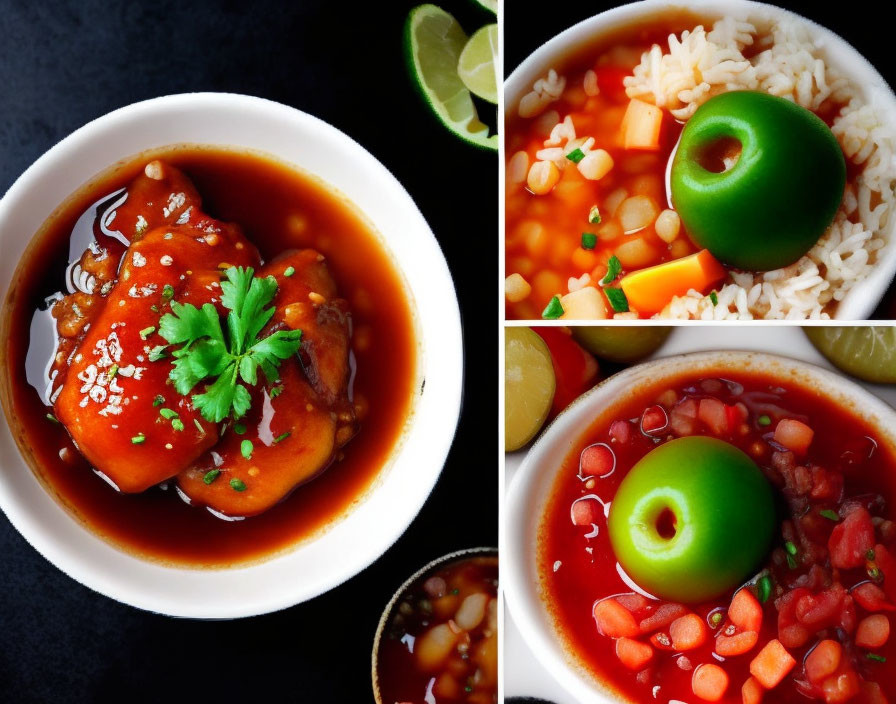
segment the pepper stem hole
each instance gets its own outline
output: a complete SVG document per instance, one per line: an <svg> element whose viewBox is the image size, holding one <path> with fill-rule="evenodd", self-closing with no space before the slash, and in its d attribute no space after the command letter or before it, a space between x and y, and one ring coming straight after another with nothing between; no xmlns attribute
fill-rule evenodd
<svg viewBox="0 0 896 704"><path fill-rule="evenodd" d="M696 155L697 161L704 170L713 173L723 173L734 168L738 161L742 151L742 143L734 137L725 136L711 141L703 146Z"/></svg>
<svg viewBox="0 0 896 704"><path fill-rule="evenodd" d="M659 536L666 540L670 540L675 537L677 530L677 519L675 513L667 507L663 509L657 518L655 526Z"/></svg>

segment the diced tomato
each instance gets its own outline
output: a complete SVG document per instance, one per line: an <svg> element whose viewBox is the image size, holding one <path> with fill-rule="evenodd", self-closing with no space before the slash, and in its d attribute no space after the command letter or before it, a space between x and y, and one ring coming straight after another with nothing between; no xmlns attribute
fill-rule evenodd
<svg viewBox="0 0 896 704"><path fill-rule="evenodd" d="M765 690L763 688L755 678L749 677L745 682L742 688L742 700L743 704L760 704L764 695Z"/></svg>
<svg viewBox="0 0 896 704"><path fill-rule="evenodd" d="M763 648L750 664L750 674L756 678L761 685L767 689L772 689L778 685L796 665L796 661L778 640L771 640Z"/></svg>
<svg viewBox="0 0 896 704"><path fill-rule="evenodd" d="M597 523L599 519L603 516L602 508L596 500L591 498L583 498L574 502L571 507L571 516L573 524L579 526L590 526Z"/></svg>
<svg viewBox="0 0 896 704"><path fill-rule="evenodd" d="M726 436L729 432L728 417L725 404L721 401L715 398L704 398L699 401L698 417L710 430L715 436Z"/></svg>
<svg viewBox="0 0 896 704"><path fill-rule="evenodd" d="M844 604L844 599L847 595L841 584L837 583L830 588L814 594L803 595L796 603L796 616L800 623L812 629L819 629L823 627L833 625L837 623Z"/></svg>
<svg viewBox="0 0 896 704"><path fill-rule="evenodd" d="M781 643L788 648L799 648L805 645L812 635L808 628L798 621L796 615L797 602L806 595L811 595L810 590L803 588L797 588L785 594L774 603L778 611L778 636Z"/></svg>
<svg viewBox="0 0 896 704"><path fill-rule="evenodd" d="M646 434L658 433L666 429L669 423L668 415L663 407L658 405L646 408L641 417L641 431Z"/></svg>
<svg viewBox="0 0 896 704"><path fill-rule="evenodd" d="M614 66L599 66L594 69L597 77L597 81L600 92L614 101L622 103L627 100L626 90L623 81L626 76L630 74L630 70L622 67Z"/></svg>
<svg viewBox="0 0 896 704"><path fill-rule="evenodd" d="M864 609L869 612L892 611L896 610L896 607L889 603L885 593L879 586L872 582L865 582L853 588L851 593L856 602Z"/></svg>
<svg viewBox="0 0 896 704"><path fill-rule="evenodd" d="M624 665L631 670L640 670L653 659L654 651L651 645L625 637L620 637L616 642L616 652L617 656Z"/></svg>
<svg viewBox="0 0 896 704"><path fill-rule="evenodd" d="M868 649L874 649L882 647L888 641L890 634L890 622L887 616L880 614L873 614L863 619L858 625L855 638L855 643L860 647Z"/></svg>
<svg viewBox="0 0 896 704"><path fill-rule="evenodd" d="M842 659L843 649L839 642L828 639L819 642L806 658L804 664L807 678L812 684L819 685L828 677L838 670Z"/></svg>
<svg viewBox="0 0 896 704"><path fill-rule="evenodd" d="M697 426L698 402L694 399L686 399L672 408L670 414L670 428L675 435L680 436L687 436L692 435L696 432Z"/></svg>
<svg viewBox="0 0 896 704"><path fill-rule="evenodd" d="M616 458L612 449L606 443L598 443L585 448L582 452L580 458L580 476L584 478L594 476L600 478L605 477L612 473L616 466Z"/></svg>
<svg viewBox="0 0 896 704"><path fill-rule="evenodd" d="M860 693L860 679L854 671L849 670L844 672L833 675L825 680L821 686L824 699L826 704L842 704L851 700Z"/></svg>
<svg viewBox="0 0 896 704"><path fill-rule="evenodd" d="M578 345L565 329L553 327L536 327L532 329L546 342L550 352L556 379L556 388L551 413L555 415L567 407L570 403L596 383L599 371L597 362L593 356Z"/></svg>
<svg viewBox="0 0 896 704"><path fill-rule="evenodd" d="M688 614L677 619L670 624L669 629L669 634L672 640L673 647L677 650L683 651L695 649L701 646L706 642L708 634L708 630L704 620L695 614Z"/></svg>
<svg viewBox="0 0 896 704"><path fill-rule="evenodd" d="M610 425L609 436L617 442L624 445L630 441L632 428L631 424L627 421L621 420L617 420Z"/></svg>
<svg viewBox="0 0 896 704"><path fill-rule="evenodd" d="M725 406L726 416L729 432L733 433L737 428L747 420L749 413L746 407L743 403L737 403L737 404Z"/></svg>
<svg viewBox="0 0 896 704"><path fill-rule="evenodd" d="M728 674L719 666L711 663L701 665L696 668L692 677L692 689L695 695L703 700L712 702L719 701L725 696L729 683Z"/></svg>
<svg viewBox="0 0 896 704"><path fill-rule="evenodd" d="M834 529L828 542L831 564L838 569L850 569L864 566L867 552L874 546L874 527L869 513L865 508L856 505Z"/></svg>
<svg viewBox="0 0 896 704"><path fill-rule="evenodd" d="M613 598L600 601L594 605L593 614L598 630L602 635L614 638L626 637L631 638L641 634L638 624L631 612Z"/></svg>
<svg viewBox="0 0 896 704"><path fill-rule="evenodd" d="M758 600L748 588L741 588L734 596L728 610L728 617L735 626L741 631L759 631L762 625L763 613L762 607Z"/></svg>
<svg viewBox="0 0 896 704"><path fill-rule="evenodd" d="M883 589L891 603L896 603L896 560L888 550L882 545L878 544L874 549L875 555L875 561L884 579L883 584Z"/></svg>
<svg viewBox="0 0 896 704"><path fill-rule="evenodd" d="M640 622L640 630L644 634L667 628L675 620L689 613L688 607L675 603L667 603L660 606L655 612L645 619Z"/></svg>
<svg viewBox="0 0 896 704"><path fill-rule="evenodd" d="M810 493L811 498L821 501L839 502L842 498L844 482L844 478L842 473L817 466L810 467L812 487Z"/></svg>
<svg viewBox="0 0 896 704"><path fill-rule="evenodd" d="M657 649L670 652L675 650L670 636L665 632L656 632L650 638L651 644Z"/></svg>
<svg viewBox="0 0 896 704"><path fill-rule="evenodd" d="M725 657L731 657L747 653L755 647L758 643L759 635L756 631L746 631L729 636L721 634L716 638L715 652L719 655Z"/></svg>
<svg viewBox="0 0 896 704"><path fill-rule="evenodd" d="M790 419L783 419L778 422L774 432L774 441L797 454L805 454L809 447L814 436L814 431L806 424L796 420Z"/></svg>

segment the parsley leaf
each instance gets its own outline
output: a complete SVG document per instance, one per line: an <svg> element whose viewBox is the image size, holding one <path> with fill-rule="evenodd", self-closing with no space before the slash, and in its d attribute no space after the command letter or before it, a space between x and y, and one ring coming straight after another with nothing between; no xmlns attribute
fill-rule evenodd
<svg viewBox="0 0 896 704"><path fill-rule="evenodd" d="M160 318L159 333L170 345L182 345L171 353L173 360L169 377L179 394L187 395L201 382L206 381L207 385L202 393L193 393L193 404L207 421L218 423L231 416L236 419L242 418L251 406L251 397L247 385L256 386L259 366L269 383L279 381L279 363L296 353L301 343L302 330L280 330L260 340L258 336L276 311L273 306L268 307L278 289L274 277L255 277L253 268L231 267L224 272L226 279L221 282L221 302L229 311L226 320L226 336L216 308L208 302L201 307L171 301L171 311Z"/></svg>

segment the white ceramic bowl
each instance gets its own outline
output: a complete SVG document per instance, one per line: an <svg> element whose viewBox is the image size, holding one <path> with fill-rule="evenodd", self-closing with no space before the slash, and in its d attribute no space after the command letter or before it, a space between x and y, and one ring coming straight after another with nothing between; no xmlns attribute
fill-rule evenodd
<svg viewBox="0 0 896 704"><path fill-rule="evenodd" d="M609 704L623 701L594 677L566 644L543 600L537 568L538 532L555 479L563 460L597 418L611 418L617 406L625 403L635 389L656 383L657 379L672 378L699 370L713 373L763 371L781 379L784 384L811 388L861 417L875 428L879 439L896 448L896 411L871 393L838 374L804 362L756 352L716 351L674 356L637 365L613 376L578 399L554 420L531 449L516 474L507 494L501 555L502 580L508 606L515 622L535 657L580 704Z"/></svg>
<svg viewBox="0 0 896 704"><path fill-rule="evenodd" d="M684 8L699 17L714 21L726 15L745 20L752 18L772 19L783 18L798 19L805 23L817 44L824 47L826 60L863 91L864 99L880 108L881 114L896 116L896 96L878 71L846 41L832 31L796 14L772 5L746 0L692 0L677 2L666 0L643 0L611 9L578 23L554 37L531 54L505 81L505 108L508 112L516 109L522 96L529 92L537 79L545 75L548 69L562 65L564 59L626 27L645 21L659 13ZM878 260L870 276L853 287L837 308L836 320L865 320L870 316L896 275L896 218L890 218L886 233L887 244L878 254Z"/></svg>
<svg viewBox="0 0 896 704"><path fill-rule="evenodd" d="M31 237L55 207L95 175L125 157L168 144L187 143L240 147L267 153L315 175L355 203L380 234L412 291L418 322L418 368L426 386L417 399L414 416L388 466L356 507L321 535L267 561L229 569L193 569L164 566L126 554L85 528L48 494L20 456L4 418L0 425L0 507L18 530L45 557L76 580L112 598L151 611L194 618L234 618L270 612L307 600L340 584L373 562L402 534L422 506L439 476L453 438L461 405L463 358L460 318L455 290L446 262L429 227L405 189L383 165L349 137L315 117L277 103L243 95L203 93L162 97L119 109L84 126L45 153L12 186L0 203L0 301L4 301L13 273Z"/></svg>

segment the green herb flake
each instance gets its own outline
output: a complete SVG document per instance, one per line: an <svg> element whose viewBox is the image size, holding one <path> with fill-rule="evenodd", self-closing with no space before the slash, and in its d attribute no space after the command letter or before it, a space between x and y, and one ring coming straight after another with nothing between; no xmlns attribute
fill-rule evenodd
<svg viewBox="0 0 896 704"><path fill-rule="evenodd" d="M274 444L279 443L286 439L291 435L291 431L287 431L282 434L276 438L274 440Z"/></svg>
<svg viewBox="0 0 896 704"><path fill-rule="evenodd" d="M559 296L554 296L541 314L543 319L552 320L558 319L563 315L564 311Z"/></svg>
<svg viewBox="0 0 896 704"><path fill-rule="evenodd" d="M604 289L604 291L614 311L618 313L628 312L629 308L627 299L622 289L609 287Z"/></svg>
<svg viewBox="0 0 896 704"><path fill-rule="evenodd" d="M253 452L253 442L245 438L241 443L240 449L242 455L245 459L250 460L252 456Z"/></svg>
<svg viewBox="0 0 896 704"><path fill-rule="evenodd" d="M577 148L566 154L566 158L570 161L577 164L583 160L585 156L584 152L581 149Z"/></svg>
<svg viewBox="0 0 896 704"><path fill-rule="evenodd" d="M869 549L866 553L866 560L871 561L869 562L874 562L876 558L876 554L874 549Z"/></svg>
<svg viewBox="0 0 896 704"><path fill-rule="evenodd" d="M171 422L171 425L174 430L179 432L184 431L185 427L182 421L178 418L174 418Z"/></svg>
<svg viewBox="0 0 896 704"><path fill-rule="evenodd" d="M160 311L159 307L156 305L154 304L150 306L150 309L152 312L159 313Z"/></svg>
<svg viewBox="0 0 896 704"><path fill-rule="evenodd" d="M466 685L464 689L465 693L469 693L473 691L473 687L470 685Z"/></svg>
<svg viewBox="0 0 896 704"><path fill-rule="evenodd" d="M868 575L872 580L879 581L881 578L882 574L880 570L877 566L873 566L866 571Z"/></svg>
<svg viewBox="0 0 896 704"><path fill-rule="evenodd" d="M612 255L609 259L607 265L608 270L605 276L601 279L600 284L607 285L613 282L621 272L622 268L621 262L616 255Z"/></svg>
<svg viewBox="0 0 896 704"><path fill-rule="evenodd" d="M47 413L45 417L46 417L46 419L55 424L61 424L59 420L51 413Z"/></svg>
<svg viewBox="0 0 896 704"><path fill-rule="evenodd" d="M229 484L232 489L236 491L241 492L245 491L247 487L246 486L245 482L238 478L234 478L230 480Z"/></svg>
<svg viewBox="0 0 896 704"><path fill-rule="evenodd" d="M137 445L145 443L146 439L145 435L141 432L131 438L131 443Z"/></svg>
<svg viewBox="0 0 896 704"><path fill-rule="evenodd" d="M152 362L158 361L168 356L166 351L167 347L166 345L160 345L155 347L149 352L148 357L149 361Z"/></svg>
<svg viewBox="0 0 896 704"><path fill-rule="evenodd" d="M886 663L887 661L886 657L879 655L875 653L866 653L866 658L873 661L880 663Z"/></svg>
<svg viewBox="0 0 896 704"><path fill-rule="evenodd" d="M832 521L836 522L840 520L839 514L835 511L828 509L823 510L819 511L819 515Z"/></svg>
<svg viewBox="0 0 896 704"><path fill-rule="evenodd" d="M709 297L713 305L713 306L717 306L719 302L718 299L717 293L715 291L711 291L709 295Z"/></svg>
<svg viewBox="0 0 896 704"><path fill-rule="evenodd" d="M798 564L794 556L788 553L786 556L787 563L790 569L793 570L797 568Z"/></svg>
<svg viewBox="0 0 896 704"><path fill-rule="evenodd" d="M451 592L451 594L456 596L457 595L459 594L459 590L458 588L454 588Z"/></svg>
<svg viewBox="0 0 896 704"><path fill-rule="evenodd" d="M792 541L787 541L784 546L788 554L795 556L798 551L796 546Z"/></svg>
<svg viewBox="0 0 896 704"><path fill-rule="evenodd" d="M766 603L772 595L772 579L767 575L763 575L757 583L757 594L758 598L761 603Z"/></svg>
<svg viewBox="0 0 896 704"><path fill-rule="evenodd" d="M292 277L295 273L295 268L292 266L288 266L282 274L286 277Z"/></svg>
<svg viewBox="0 0 896 704"><path fill-rule="evenodd" d="M591 206L588 219L589 223L594 224L601 224L602 218L598 206Z"/></svg>
<svg viewBox="0 0 896 704"><path fill-rule="evenodd" d="M269 392L269 397L272 399L277 398L283 392L284 388L281 384L280 386L272 387Z"/></svg>
<svg viewBox="0 0 896 704"><path fill-rule="evenodd" d="M710 619L710 623L712 627L716 627L720 625L723 620L723 616L720 611L716 611L711 615Z"/></svg>
<svg viewBox="0 0 896 704"><path fill-rule="evenodd" d="M765 427L771 425L771 418L767 415L764 414L759 416L758 421L757 421L760 426Z"/></svg>
<svg viewBox="0 0 896 704"><path fill-rule="evenodd" d="M111 380L117 375L119 368L119 364L113 364L107 373L108 379Z"/></svg>
<svg viewBox="0 0 896 704"><path fill-rule="evenodd" d="M167 408L161 408L158 413L164 418L168 420L179 418L179 414L175 411L171 409Z"/></svg>
<svg viewBox="0 0 896 704"><path fill-rule="evenodd" d="M169 284L165 284L163 288L162 295L162 299L165 301L169 301L173 299L174 294L174 290L173 286Z"/></svg>
<svg viewBox="0 0 896 704"><path fill-rule="evenodd" d="M165 398L161 395L158 395L154 398L152 406L156 407L160 406L165 402Z"/></svg>
<svg viewBox="0 0 896 704"><path fill-rule="evenodd" d="M197 418L193 418L193 422L197 430L202 436L206 435L206 431L205 430Z"/></svg>
<svg viewBox="0 0 896 704"><path fill-rule="evenodd" d="M207 485L211 485L220 474L222 472L218 469L212 469L203 476L203 482Z"/></svg>
<svg viewBox="0 0 896 704"><path fill-rule="evenodd" d="M597 238L596 234L588 232L583 232L581 236L581 248L588 250L593 250L595 247L597 242Z"/></svg>
<svg viewBox="0 0 896 704"><path fill-rule="evenodd" d="M236 423L233 427L234 432L239 435L244 435L247 429L245 425L241 423Z"/></svg>
<svg viewBox="0 0 896 704"><path fill-rule="evenodd" d="M146 340L148 336L155 332L156 328L155 326L148 326L139 332L141 339Z"/></svg>

